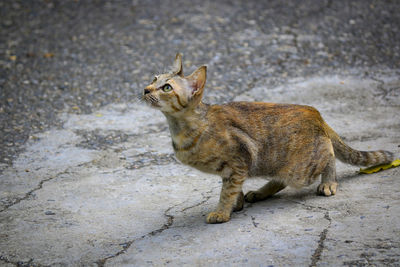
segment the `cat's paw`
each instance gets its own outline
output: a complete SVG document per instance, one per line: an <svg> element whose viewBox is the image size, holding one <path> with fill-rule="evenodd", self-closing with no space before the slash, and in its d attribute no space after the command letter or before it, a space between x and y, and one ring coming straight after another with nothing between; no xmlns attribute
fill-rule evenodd
<svg viewBox="0 0 400 267"><path fill-rule="evenodd" d="M262 200L260 194L256 191L249 191L249 193L248 191L244 197L245 201L249 203L254 203L258 201Z"/></svg>
<svg viewBox="0 0 400 267"><path fill-rule="evenodd" d="M211 224L222 223L226 222L230 220L230 215L225 213L219 212L211 212L207 215L206 222Z"/></svg>
<svg viewBox="0 0 400 267"><path fill-rule="evenodd" d="M318 192L318 194L326 196L331 196L336 194L336 192L338 184L337 182L324 182L319 185L317 190Z"/></svg>

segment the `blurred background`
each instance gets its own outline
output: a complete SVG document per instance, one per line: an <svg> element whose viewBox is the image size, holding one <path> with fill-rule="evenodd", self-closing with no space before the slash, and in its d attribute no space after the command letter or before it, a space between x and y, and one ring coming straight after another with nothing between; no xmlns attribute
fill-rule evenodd
<svg viewBox="0 0 400 267"><path fill-rule="evenodd" d="M301 1L293 0L259 1L255 0L203 1L134 0L120 1L50 1L22 1L2 0L0 4L1 31L0 54L0 170L6 168L21 150L24 143L29 139L35 139L35 134L50 128L62 126L57 116L61 113L89 113L109 103L136 101L137 96L154 75L163 71L171 64L176 53L181 51L184 61L184 70L187 75L197 67L204 64L208 65L208 78L205 95L207 102L218 103L232 100L236 95L257 86L270 87L285 83L289 79L327 74L353 74L366 77L387 69L400 70L400 1L346 1L316 0Z"/></svg>

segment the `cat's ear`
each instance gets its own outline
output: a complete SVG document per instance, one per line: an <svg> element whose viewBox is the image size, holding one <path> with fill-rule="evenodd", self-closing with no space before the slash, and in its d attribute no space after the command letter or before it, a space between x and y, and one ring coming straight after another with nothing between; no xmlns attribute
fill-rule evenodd
<svg viewBox="0 0 400 267"><path fill-rule="evenodd" d="M191 90L191 95L193 96L202 95L204 86L206 81L206 74L207 68L206 66L202 66L200 67L190 75L185 78L188 80Z"/></svg>
<svg viewBox="0 0 400 267"><path fill-rule="evenodd" d="M179 52L178 54L177 52L175 60L173 64L172 70L173 74L175 74L179 76L183 77L182 59L182 56Z"/></svg>

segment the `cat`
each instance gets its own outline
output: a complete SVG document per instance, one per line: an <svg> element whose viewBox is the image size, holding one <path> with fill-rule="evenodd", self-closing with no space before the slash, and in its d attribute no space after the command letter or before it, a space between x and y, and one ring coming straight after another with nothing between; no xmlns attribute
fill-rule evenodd
<svg viewBox="0 0 400 267"><path fill-rule="evenodd" d="M215 211L209 213L206 218L206 223L222 223L230 220L231 212L242 210L244 201L252 203L263 200L288 186L299 188L313 184L321 174L321 181L317 190L320 195L331 196L336 194L338 184L336 179L335 158L350 164L368 166L389 163L393 160L393 153L386 151L358 151L345 144L339 136L326 124L318 111L313 107L302 105L253 102L235 102L218 105L209 105L202 102L202 97L206 80L206 66L201 66L187 77L183 75L181 54L177 54L171 72L155 76L154 81L143 90L143 99L151 106L161 111L167 119L172 140L172 145L176 156L181 162L204 172L220 175L223 183L218 205ZM256 176L271 177L270 181L256 191L249 191L245 196L242 191L242 186L246 178Z"/></svg>

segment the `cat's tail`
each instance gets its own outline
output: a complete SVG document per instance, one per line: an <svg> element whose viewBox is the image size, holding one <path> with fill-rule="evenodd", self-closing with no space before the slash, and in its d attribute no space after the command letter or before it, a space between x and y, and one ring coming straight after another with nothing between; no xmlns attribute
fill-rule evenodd
<svg viewBox="0 0 400 267"><path fill-rule="evenodd" d="M394 160L394 154L391 152L383 150L373 151L359 151L352 148L346 144L344 142L339 136L336 132L327 125L326 129L329 136L333 145L335 156L338 159L342 161L353 165L364 166L373 166L383 164L388 164Z"/></svg>

